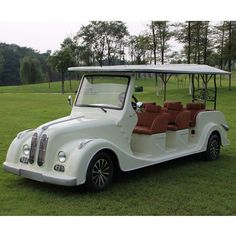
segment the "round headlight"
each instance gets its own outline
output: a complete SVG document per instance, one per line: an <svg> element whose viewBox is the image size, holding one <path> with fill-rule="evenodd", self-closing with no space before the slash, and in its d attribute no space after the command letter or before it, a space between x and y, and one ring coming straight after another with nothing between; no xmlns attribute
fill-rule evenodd
<svg viewBox="0 0 236 236"><path fill-rule="evenodd" d="M66 154L62 151L61 150L58 154L58 160L62 163L64 163L66 160Z"/></svg>
<svg viewBox="0 0 236 236"><path fill-rule="evenodd" d="M25 144L23 147L23 153L28 156L30 152L30 148L29 145Z"/></svg>

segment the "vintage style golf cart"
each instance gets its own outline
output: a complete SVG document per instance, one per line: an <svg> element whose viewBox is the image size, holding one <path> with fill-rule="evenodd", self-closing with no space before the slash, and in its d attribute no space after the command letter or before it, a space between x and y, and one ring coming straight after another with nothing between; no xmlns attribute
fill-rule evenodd
<svg viewBox="0 0 236 236"><path fill-rule="evenodd" d="M207 160L214 160L219 157L220 147L229 144L227 137L228 126L222 112L216 110L216 75L230 74L228 72L204 65L131 65L127 66L81 67L68 68L71 71L83 73L83 77L70 115L42 125L35 129L26 130L18 134L9 147L6 160L3 165L5 170L30 179L55 184L69 186L85 184L89 189L97 191L102 190L111 184L115 167L123 171L128 171L197 153L202 153ZM166 85L172 74L184 74L192 78L192 101L185 106L179 101L167 102L157 105L154 100L147 103L136 100L133 94L135 78L134 73L153 73L161 77L164 84L164 97L166 97ZM194 83L196 75L202 79L204 88L195 90ZM207 100L214 101L214 110L206 109L205 104ZM215 87L213 91L207 89L207 84L212 77ZM200 98L203 102L196 102Z"/></svg>

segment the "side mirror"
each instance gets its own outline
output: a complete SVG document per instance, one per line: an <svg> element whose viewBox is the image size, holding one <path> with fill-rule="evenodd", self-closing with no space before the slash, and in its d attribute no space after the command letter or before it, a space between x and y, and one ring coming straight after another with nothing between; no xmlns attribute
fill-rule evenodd
<svg viewBox="0 0 236 236"><path fill-rule="evenodd" d="M68 97L68 103L71 107L72 105L72 96L70 94Z"/></svg>

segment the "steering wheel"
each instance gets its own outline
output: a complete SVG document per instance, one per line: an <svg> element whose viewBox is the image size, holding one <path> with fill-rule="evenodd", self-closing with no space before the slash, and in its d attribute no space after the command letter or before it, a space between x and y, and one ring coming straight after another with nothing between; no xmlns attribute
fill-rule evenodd
<svg viewBox="0 0 236 236"><path fill-rule="evenodd" d="M134 110L136 111L137 109L137 105L138 99L133 95L132 94L132 99L135 100L131 102L131 104Z"/></svg>
<svg viewBox="0 0 236 236"><path fill-rule="evenodd" d="M134 110L138 109L137 108L137 104L135 104L139 101L138 100L134 95L132 95L132 99L131 104ZM125 96L125 92L122 92L120 93L118 98L121 103L123 104L123 103Z"/></svg>

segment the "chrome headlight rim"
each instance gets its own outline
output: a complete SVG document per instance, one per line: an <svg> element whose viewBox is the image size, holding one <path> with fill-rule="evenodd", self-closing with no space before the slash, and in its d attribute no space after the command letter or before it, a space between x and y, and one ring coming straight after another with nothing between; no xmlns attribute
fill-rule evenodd
<svg viewBox="0 0 236 236"><path fill-rule="evenodd" d="M60 163L64 163L66 160L66 155L64 151L59 151L57 157Z"/></svg>
<svg viewBox="0 0 236 236"><path fill-rule="evenodd" d="M22 150L24 155L29 156L30 152L30 146L27 144L23 145L23 146Z"/></svg>

